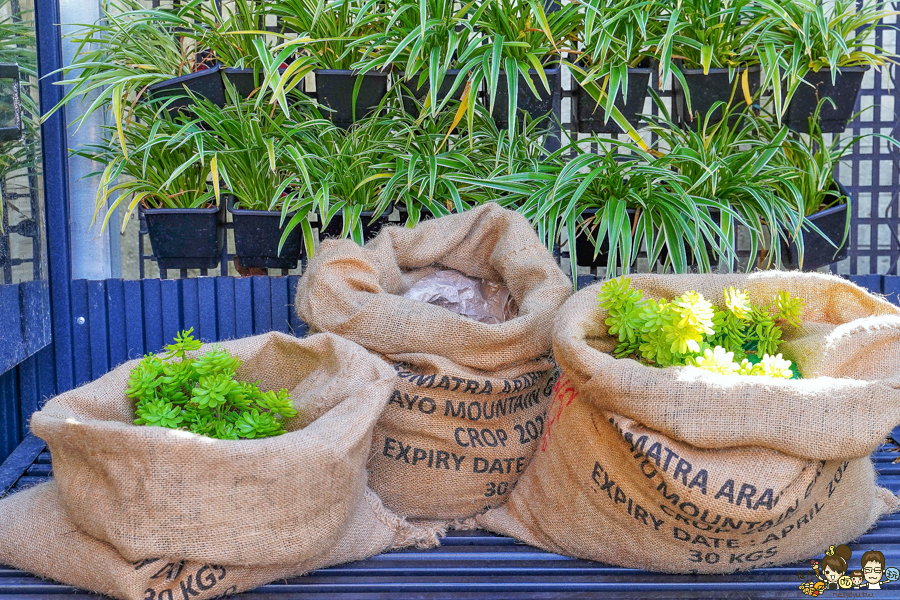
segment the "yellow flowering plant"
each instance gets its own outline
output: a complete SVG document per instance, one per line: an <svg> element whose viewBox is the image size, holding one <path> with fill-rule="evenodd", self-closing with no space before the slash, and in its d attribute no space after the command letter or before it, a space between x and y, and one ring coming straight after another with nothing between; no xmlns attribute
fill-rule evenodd
<svg viewBox="0 0 900 600"><path fill-rule="evenodd" d="M720 309L695 291L691 290L672 300L644 298L642 292L631 287L630 278L618 278L606 281L598 294L598 305L607 312L606 323L610 335L619 339L614 352L617 358L634 358L646 364L660 367L675 366L692 366L727 375L763 376L788 379L801 377L796 367L777 351L782 339L782 326L799 326L804 302L785 291L777 293L770 304L763 306L752 304L747 292L730 288L724 290L724 308Z"/></svg>

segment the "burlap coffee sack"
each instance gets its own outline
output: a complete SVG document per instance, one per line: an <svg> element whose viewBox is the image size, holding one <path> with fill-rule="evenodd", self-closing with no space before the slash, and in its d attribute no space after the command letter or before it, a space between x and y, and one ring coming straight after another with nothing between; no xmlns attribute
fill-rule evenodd
<svg viewBox="0 0 900 600"><path fill-rule="evenodd" d="M506 505L477 518L479 525L552 551L625 566L671 572L725 572L790 562L820 553L826 548L859 537L882 515L898 508L898 498L876 485L869 455L900 420L900 310L847 282L831 276L793 273L764 273L747 276L639 276L631 282L648 296L671 298L694 289L718 305L725 287L749 290L753 302L766 302L781 288L806 299L805 326L798 332L785 327L788 342L781 348L791 359L796 358L806 379L789 381L753 377L723 376L692 368L658 369L603 353L614 346L606 334L605 312L597 306L597 284L574 295L562 308L554 326L554 354L564 372L547 415L548 425L537 454Z"/></svg>
<svg viewBox="0 0 900 600"><path fill-rule="evenodd" d="M57 581L124 600L203 600L253 589L268 582L301 575L323 567L365 558L387 549L415 544L421 546L434 545L434 530L410 525L386 510L373 492L367 489L357 508L329 545L320 547L314 552L300 552L292 561L264 566L236 566L169 558L150 558L134 561L126 560L110 545L82 533L66 514L60 502L56 482L50 481L0 500L0 562Z"/></svg>
<svg viewBox="0 0 900 600"><path fill-rule="evenodd" d="M126 560L165 557L227 565L293 565L300 557L317 556L334 545L365 504L366 469L373 428L387 402L394 370L359 346L329 333L302 340L277 332L218 344L243 360L237 379L260 382L262 390L288 388L299 416L286 422L286 435L256 440L216 440L177 430L133 425L134 403L124 394L134 361L128 362L90 384L58 396L32 417L31 429L49 444L62 505L73 523L88 535L110 543ZM194 354L209 350L208 344Z"/></svg>
<svg viewBox="0 0 900 600"><path fill-rule="evenodd" d="M554 378L554 365L549 356L552 317L571 292L571 284L523 216L490 203L467 212L420 223L416 228L388 227L363 248L346 239L324 241L299 282L295 305L301 318L314 330L331 331L352 340L393 362L396 372L387 407L375 430L370 464L370 484L390 509L410 517L445 519L468 517L503 502L530 460L540 436ZM518 316L501 324L483 324L440 307L404 298L400 295L428 273L447 268L506 285L519 308Z"/></svg>

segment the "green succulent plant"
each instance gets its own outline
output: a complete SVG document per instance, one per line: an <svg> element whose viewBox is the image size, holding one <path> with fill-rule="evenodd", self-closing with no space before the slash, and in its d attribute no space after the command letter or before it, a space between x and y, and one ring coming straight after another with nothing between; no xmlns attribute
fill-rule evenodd
<svg viewBox="0 0 900 600"><path fill-rule="evenodd" d="M724 308L718 308L696 291L689 291L672 300L645 298L640 290L633 289L629 278L608 279L602 286L597 296L599 307L607 312L605 320L609 335L617 339L614 355L618 358L634 358L646 364L659 367L676 366L693 366L719 373L787 378L800 377L794 366L777 351L781 342L782 326L799 327L804 301L783 291L776 294L770 305L753 305L747 293L731 288L724 289Z"/></svg>
<svg viewBox="0 0 900 600"><path fill-rule="evenodd" d="M285 433L284 420L298 416L287 390L260 391L258 383L244 382L234 379L242 361L220 348L215 348L196 358L189 357L188 353L199 350L203 344L192 337L190 329L176 335L175 342L167 347L165 356L148 355L132 370L126 394L135 401L135 424L186 430L197 434L220 439L250 439L276 436Z"/></svg>

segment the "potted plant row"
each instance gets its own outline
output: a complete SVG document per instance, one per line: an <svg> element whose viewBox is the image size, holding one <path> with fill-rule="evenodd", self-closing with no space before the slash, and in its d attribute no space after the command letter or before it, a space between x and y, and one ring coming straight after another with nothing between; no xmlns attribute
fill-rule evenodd
<svg viewBox="0 0 900 600"><path fill-rule="evenodd" d="M780 38L779 47L784 48L779 67L787 74L782 109L783 117L789 128L806 133L814 133L816 128L825 133L841 133L852 118L865 72L873 67L879 68L893 61L897 57L877 45L874 40L875 29L900 13L889 8L888 4L879 0L836 0L832 3L824 3L811 0L791 0L785 3L773 0L758 0L759 4L779 21L777 28ZM820 100L830 98L832 102L820 107ZM810 120L814 116L817 121L811 125Z"/></svg>
<svg viewBox="0 0 900 600"><path fill-rule="evenodd" d="M473 36L473 31L467 18L474 8L472 2L458 7L453 0L426 0L422 2L397 2L382 29L372 33L363 40L369 50L362 59L353 64L355 68L362 72L395 70L394 88L403 93L405 110L418 114L416 103L425 104L427 99L427 109L433 115L450 100L460 101L466 86L467 75L459 67L459 52ZM436 97L429 92L433 89L438 90Z"/></svg>
<svg viewBox="0 0 900 600"><path fill-rule="evenodd" d="M105 208L102 224L105 228L116 209L121 207L125 210L122 225L123 231L135 210L140 210L148 224L152 248L161 268L214 268L219 263L223 248L225 215L223 206L219 204L215 186L210 184L210 179L215 177L214 164L201 161L202 157L184 145L173 143L173 129L165 127L166 118L156 119L147 108L137 107L135 116L145 115L146 119L136 119L122 130L120 139L114 126L100 143L85 145L71 152L105 166L101 172L88 174L87 178L100 175L95 221Z"/></svg>
<svg viewBox="0 0 900 600"><path fill-rule="evenodd" d="M535 0L492 0L460 6L448 0L399 0L390 13L375 1L289 0L279 3L238 0L225 16L208 3L191 3L184 8L140 10L129 0L120 0L126 10L79 39L84 47L105 36L119 40L91 58L98 63L118 52L116 60L78 80L69 97L109 83L112 87L90 110L111 103L115 120L108 145L92 151L107 163L97 207L118 206L116 176L127 173L146 187L128 198L129 213L141 205L150 223L159 221L153 210L204 210L214 223L216 250L190 263L201 268L219 259L224 206L228 205L236 227L238 254L246 266L295 265L285 251L313 247L312 225L317 219L321 235L349 236L362 244L368 237L367 226L384 222L398 200L406 222L415 223L424 211L436 216L492 199L525 212L551 246L566 229L575 265L577 240L590 239L596 258L607 255L629 267L644 244L650 257L678 270L736 264L735 232L738 225L750 230L751 255L758 254L768 236L783 241L765 248L765 260L777 265L804 236L820 232L799 207L821 188L798 184L800 164L789 164L788 149L795 140L773 125L780 113L779 90L795 91L780 78L787 60L797 61L799 42L772 55L771 45L786 39L790 11L770 12L762 0L662 3L657 1L567 4L551 11ZM589 127L627 130L637 140L635 125L642 99L635 60L656 57L661 72L673 71L676 90L675 122L686 129L676 133L668 119L651 123L651 132L666 145L656 150L641 143L627 150L633 158L581 165L593 174L587 181L561 153L532 152L540 119L552 107L563 55L591 100L578 104L591 109ZM169 51L148 80L134 77L124 38L160 39ZM182 97L167 96L179 87L163 79L166 62L204 73L187 73L189 80L219 81L228 99L180 84ZM624 209L597 200L593 216L572 205L560 213L561 190L622 200ZM148 160L134 166L129 158L167 153L174 167L147 176ZM274 250L246 249L243 240L250 229L264 239L279 238ZM835 23L854 17L860 26L874 26L872 7L835 16ZM760 92L773 90L775 118L758 113ZM312 103L303 93L302 81L309 72L315 73L318 100ZM715 75L723 79L724 102L704 97ZM279 16L281 30L270 33L263 26L267 15ZM388 94L388 69L397 69L392 93ZM345 88L333 95L329 76ZM192 103L191 111L170 111L181 103ZM173 265L164 252L156 252L162 264ZM669 181L658 177L663 171L678 174ZM480 87L487 91L484 106L478 100ZM274 213L268 220L247 210ZM730 122L718 126L718 116L727 114ZM874 62L884 57L862 53ZM675 205L683 215L673 220Z"/></svg>
<svg viewBox="0 0 900 600"><path fill-rule="evenodd" d="M826 132L841 132L851 118L864 72L872 66L881 67L894 58L871 41L872 31L886 19L896 15L877 0L867 0L860 6L853 0L825 3L812 0L737 0L686 0L676 3L647 0L639 2L592 0L584 2L584 20L579 32L579 49L570 65L578 83L572 93L576 98L580 131L619 133L621 124L609 125L610 118L638 125L634 118L643 104L641 65L651 60L658 63L661 81L672 75L675 120L687 124L698 116L703 121L714 103L751 105L759 103L762 92L772 97L774 115L797 131L810 132L809 122L821 98L830 97L833 104L821 111L819 126ZM628 107L623 100L635 97ZM632 89L628 83L639 77ZM628 96L619 96L619 91L628 91Z"/></svg>
<svg viewBox="0 0 900 600"><path fill-rule="evenodd" d="M519 111L523 111L533 118L548 114L553 108L554 98L559 98L561 89L561 54L572 45L575 30L581 18L577 5L569 3L552 12L546 12L541 0L491 0L482 4L471 18L473 25L484 37L471 41L459 58L464 70L470 69L470 96L483 80L489 100L489 109L499 128L515 130ZM469 108L474 107L474 97L469 98Z"/></svg>
<svg viewBox="0 0 900 600"><path fill-rule="evenodd" d="M694 269L705 273L724 265L727 269L777 266L813 270L841 259L846 242L850 204L849 195L833 174L840 157L864 136L826 145L821 135L796 134L774 124L773 118L732 107L723 111L724 120L698 122L691 128L679 127L664 117L644 116L658 145L647 149L632 143L594 137L601 150L598 154L586 152L578 141L546 158L536 170L502 176L480 183L505 192L508 204L516 206L531 220L549 249L567 239L571 267L603 267L627 273L636 267L639 256L645 256L651 268L658 263L679 273ZM745 232L750 252L738 253L738 230Z"/></svg>
<svg viewBox="0 0 900 600"><path fill-rule="evenodd" d="M538 0L495 0L457 5L450 0L395 0L388 9L376 0L237 0L222 13L213 3L195 2L170 9L145 9L135 0L114 0L102 21L72 36L79 45L78 58L62 71L80 70L62 104L100 87L103 91L88 113L110 101L120 122L135 98L182 92L185 86L219 104L225 100L221 72L248 95L269 86L276 102L287 103L286 91L302 91L305 74L315 73L317 97L325 116L344 127L380 105L390 86L388 71L394 71L393 85L404 85L420 101L434 85L439 99L426 102L430 110L466 95L466 109L476 103L482 85L499 126L515 125L517 110L527 110L532 117L548 113L561 93L558 68L567 52L574 58L568 62L580 84L574 90L585 131L634 129L633 118L642 106L649 61L657 62L661 77L674 76L676 114L686 123L718 101L756 103L760 94L771 94L776 120L783 116L792 128L808 131L808 119L821 96L832 97L836 108L821 111L823 130L842 130L851 114L864 68L883 65L893 58L868 40L874 28L893 14L880 0L867 0L858 8L854 0L840 0L829 5L813 0L686 0L676 3L659 0L567 3L547 8ZM271 33L263 26L268 15L279 18L280 29ZM173 100L169 108L183 108L185 99Z"/></svg>
<svg viewBox="0 0 900 600"><path fill-rule="evenodd" d="M312 250L312 234L310 218L314 213L310 180L302 180L300 173L307 172L304 155L297 151L292 137L303 135L302 127L314 127L310 120L301 125L276 111L271 114L258 110L255 103L242 100L236 89L229 85L229 102L224 108L208 102L198 102L194 108L197 120L177 133L178 143L194 147L197 153L206 155L210 163L215 165L216 176L222 181L220 204L224 203L232 216L236 254L241 267L295 269L304 249ZM282 237L282 225L285 220L295 218L300 226Z"/></svg>
<svg viewBox="0 0 900 600"><path fill-rule="evenodd" d="M584 13L582 25L578 31L578 51L570 54L567 63L575 79L573 94L578 131L592 133L620 133L629 127L623 120L632 126L636 126L646 98L652 70L651 58L646 51L646 41L656 35L661 20L652 18L651 0L633 3L628 0L589 0L583 3Z"/></svg>
<svg viewBox="0 0 900 600"><path fill-rule="evenodd" d="M313 50L318 62L331 55L349 68L338 73L316 71L317 91L321 74L343 81L344 89L333 97L329 95L330 84L316 92L321 102L330 108L336 108L336 102L330 98L358 99L364 110L371 110L386 93L387 83L376 85L366 77L386 77L387 70L395 68L399 74L396 80L417 101L427 97L431 110L446 106L447 101L465 98L461 109L471 118L483 83L498 127L515 129L516 115L520 109L535 117L549 113L560 91L559 47L570 39L578 20L577 6L571 5L548 13L538 0L490 0L477 6L472 2L457 8L452 0L401 0L392 6L393 13L388 20L382 13L370 12L375 3L361 3L355 11L344 1L331 8L328 1L283 3L276 11L300 13L308 18L304 22L284 16L283 21L314 40L312 48L323 42L326 50ZM331 14L336 22L341 17L343 27L321 28L322 14ZM309 42L288 41L275 50L309 49ZM438 89L438 98L432 100L428 90ZM359 96L364 90L376 92L365 98ZM341 115L348 116L347 110L334 114L335 122ZM359 119L360 109L349 120ZM343 47L335 44L335 39L347 44Z"/></svg>
<svg viewBox="0 0 900 600"><path fill-rule="evenodd" d="M304 76L312 71L316 81L316 95L325 115L343 128L379 106L389 87L388 70L396 70L395 84L416 82L413 92L420 99L426 94L425 79L440 86L448 78L447 97L456 98L467 92L472 105L484 79L492 106L504 97L535 115L548 112L559 93L559 45L570 37L579 16L574 6L547 13L539 1L497 0L456 9L449 0L432 0L423 13L418 0L400 0L391 20L380 3L369 0L286 0L282 2L237 1L230 12L220 14L213 4L197 2L172 8L145 9L135 0L113 0L101 20L71 36L80 45L76 60L61 71L80 74L64 82L72 88L57 108L100 87L105 91L87 114L109 102L113 104L117 122L127 121L129 108L137 98L180 96L170 101L169 108L181 110L190 102L185 89L221 105L224 101L223 73L246 97L263 87L270 87L277 102L286 103L285 92L302 90ZM278 18L283 30L269 33L262 25L269 14ZM515 111L497 110L499 123L503 123ZM500 87L498 82L509 69L513 80ZM520 82L528 93L518 94ZM407 33L398 42L397 31ZM419 29L418 36L405 31ZM532 95L538 104L529 106Z"/></svg>
<svg viewBox="0 0 900 600"><path fill-rule="evenodd" d="M485 108L477 107L472 126L459 122L457 105L438 113L436 118L421 119L405 110L401 102L388 103L385 115L374 114L345 129L323 118L313 102L292 102L287 113L277 110L259 110L260 97L246 99L227 81L228 100L222 107L203 97L193 97L191 114L168 112L165 101L145 102L134 108L132 122L121 131L126 144L120 144L118 127L110 126L104 143L77 149L76 154L104 164L96 210L106 226L115 208L125 207L123 229L137 208L147 220L152 248L161 268L212 268L219 262L222 251L226 207L233 221L235 254L241 267L293 269L304 255L313 255L316 226L320 237L349 237L361 244L373 238L398 206L403 221L412 226L424 215L440 216L469 208L485 199L452 180L451 176L486 178L501 165L516 170L539 159L544 131L531 122L515 140L496 127Z"/></svg>
<svg viewBox="0 0 900 600"><path fill-rule="evenodd" d="M846 241L849 197L832 175L839 158L861 138L828 145L818 136L793 134L764 115L729 108L726 119L683 128L662 117L645 116L659 145L651 148L596 138L602 154L585 153L576 142L550 155L542 146L545 121L531 121L527 114L515 137L496 127L486 108L477 107L472 128L459 121L458 106L451 104L432 118L421 103L412 114L399 101L387 104L385 115L373 115L345 130L321 118L312 104L291 113L256 111L254 101L242 100L230 86L231 102L222 107L197 98L194 120L136 109L137 120L125 130L129 159L111 131L106 145L81 149L77 153L105 163L97 210L107 207L106 222L116 206L141 207L149 222L154 251L164 268L210 268L221 254L223 209L226 204L234 220L236 253L244 267L289 268L314 247L314 223L321 237L350 237L361 244L374 236L397 205L406 224L413 225L425 214L440 216L492 200L519 211L532 221L548 248L567 237L572 268L606 266L629 272L644 249L650 265L658 263L677 272L772 265L813 269L840 259L839 250ZM198 236L199 225L190 225L190 233L159 235L159 216L175 214L207 219L206 236ZM745 231L750 244L749 263L737 252L737 229ZM205 237L209 243L205 253L186 249ZM164 239L177 239L174 256L160 245ZM122 184L113 183L120 174L133 178ZM458 133L446 134L458 124Z"/></svg>
<svg viewBox="0 0 900 600"><path fill-rule="evenodd" d="M124 131L125 146L115 140L115 131L110 131L103 143L80 148L73 153L108 166L102 171L95 215L105 214L102 225L106 226L116 207L124 207L123 231L135 209L140 210L147 222L152 250L161 269L215 268L221 260L225 235L226 206L232 212L238 256L243 267L295 267L302 247L298 234L309 232L308 222L280 247L282 211L290 215L310 209L285 164L293 158L279 142L284 139L277 114L273 117L252 110L253 104L237 102L238 96L230 85L232 103L221 107L208 100L194 97L193 118L169 114L162 103L150 103L135 107L132 121ZM277 138L268 136L273 130L278 131Z"/></svg>
<svg viewBox="0 0 900 600"><path fill-rule="evenodd" d="M796 182L803 200L803 207L807 226L796 233L803 241L799 244L788 239L782 239L782 251L787 267L813 270L846 258L848 254L850 227L853 210L853 199L850 193L834 175L840 160L860 141L867 138L879 138L889 144L900 146L900 142L891 137L878 133L872 133L842 139L837 136L830 142L825 141L823 121L818 118L818 113L831 103L827 99L822 99L809 121L812 132L808 135L798 135L788 138L783 148L786 161L797 170L798 175Z"/></svg>
<svg viewBox="0 0 900 600"><path fill-rule="evenodd" d="M880 0L866 0L860 4L853 0L839 0L831 4L810 0L743 0L735 3L698 1L680 3L682 12L677 21L685 25L678 33L662 37L660 48L673 47L672 57L683 56L685 66L703 70L704 75L715 75L724 87L725 71L712 71L714 67L728 68L728 79L731 84L719 98L704 98L698 106L702 117L707 100L724 100L743 97L747 105L758 101L755 89L771 94L775 117L796 131L811 132L809 118L818 114L817 126L826 132L842 132L851 118L865 70L872 66L881 67L894 57L868 40L883 20L899 13L886 9ZM697 72L684 71L685 81L675 74L676 102L679 84L704 92L716 84L715 80L699 78ZM827 96L832 101L827 110L816 111L819 101ZM695 75L695 86L687 82L687 74ZM694 98L703 98L694 91Z"/></svg>

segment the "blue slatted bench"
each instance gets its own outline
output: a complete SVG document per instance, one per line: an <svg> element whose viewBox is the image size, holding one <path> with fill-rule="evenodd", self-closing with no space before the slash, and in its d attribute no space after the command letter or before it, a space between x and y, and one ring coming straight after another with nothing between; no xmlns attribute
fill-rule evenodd
<svg viewBox="0 0 900 600"><path fill-rule="evenodd" d="M308 576L275 582L237 597L246 600L285 600L299 598L357 600L517 599L587 598L655 599L698 598L736 599L741 598L808 598L799 592L798 572L808 569L808 563L756 570L732 575L667 575L617 567L548 553L504 537L480 531L450 532L438 548L427 550L404 550L314 572ZM50 454L41 440L30 435L0 467L0 496L46 481L52 476ZM101 597L32 576L24 572L0 566L0 600L70 598L84 599ZM855 556L871 548L883 551L888 566L900 566L900 513L883 517L874 529L850 545ZM900 453L896 446L885 444L873 455L881 485L900 494ZM900 598L900 581L897 588L870 592L873 598ZM820 598L834 597L835 592L825 592ZM893 435L900 440L900 426Z"/></svg>

